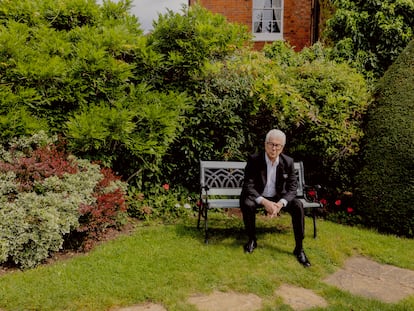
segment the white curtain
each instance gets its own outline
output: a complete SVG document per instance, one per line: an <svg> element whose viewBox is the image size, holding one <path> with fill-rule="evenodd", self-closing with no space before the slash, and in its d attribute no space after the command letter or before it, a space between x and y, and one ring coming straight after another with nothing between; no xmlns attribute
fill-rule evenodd
<svg viewBox="0 0 414 311"><path fill-rule="evenodd" d="M282 5L281 0L254 0L254 32L259 33L279 33L281 28L281 13Z"/></svg>

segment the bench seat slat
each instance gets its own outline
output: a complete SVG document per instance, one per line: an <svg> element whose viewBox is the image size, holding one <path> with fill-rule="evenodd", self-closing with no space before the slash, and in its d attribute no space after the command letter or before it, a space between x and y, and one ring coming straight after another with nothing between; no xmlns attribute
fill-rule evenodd
<svg viewBox="0 0 414 311"><path fill-rule="evenodd" d="M303 207L306 208L320 208L321 206L321 204L317 202L310 202L302 198L297 198L303 203Z"/></svg>
<svg viewBox="0 0 414 311"><path fill-rule="evenodd" d="M239 208L239 199L209 199L208 202L209 208ZM302 203L304 208L317 208L321 207L321 204L317 202L311 202L304 200L306 199L298 198Z"/></svg>
<svg viewBox="0 0 414 311"><path fill-rule="evenodd" d="M239 199L210 199L208 200L209 208L238 208L239 206Z"/></svg>
<svg viewBox="0 0 414 311"><path fill-rule="evenodd" d="M210 196L214 195L231 196L240 196L242 188L210 188L208 191L208 195Z"/></svg>

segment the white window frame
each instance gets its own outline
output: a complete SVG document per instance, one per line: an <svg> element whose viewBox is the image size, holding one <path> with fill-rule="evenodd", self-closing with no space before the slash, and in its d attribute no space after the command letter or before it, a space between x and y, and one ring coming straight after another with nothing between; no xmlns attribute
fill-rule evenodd
<svg viewBox="0 0 414 311"><path fill-rule="evenodd" d="M280 0L280 6L277 6L279 1L275 0L252 0L252 32L254 37L254 41L268 41L283 40L283 26L284 4L284 0ZM258 27L263 27L263 24L267 24L267 30L257 31ZM267 16L271 15L270 18L265 18L266 14ZM275 26L280 29L271 28Z"/></svg>

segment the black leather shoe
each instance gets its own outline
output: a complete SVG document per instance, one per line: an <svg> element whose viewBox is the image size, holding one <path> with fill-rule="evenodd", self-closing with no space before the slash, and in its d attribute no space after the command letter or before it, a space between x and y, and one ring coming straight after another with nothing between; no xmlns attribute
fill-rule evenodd
<svg viewBox="0 0 414 311"><path fill-rule="evenodd" d="M249 240L244 246L244 251L247 253L252 253L255 248L257 248L257 242L254 240Z"/></svg>
<svg viewBox="0 0 414 311"><path fill-rule="evenodd" d="M302 248L300 251L294 251L294 255L295 255L299 263L303 265L305 267L310 267L311 265L311 264L306 256L306 255Z"/></svg>

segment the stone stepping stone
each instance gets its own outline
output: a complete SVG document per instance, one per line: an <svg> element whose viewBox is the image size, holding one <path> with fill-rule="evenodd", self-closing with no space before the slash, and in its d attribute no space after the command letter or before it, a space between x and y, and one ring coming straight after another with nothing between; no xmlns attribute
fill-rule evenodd
<svg viewBox="0 0 414 311"><path fill-rule="evenodd" d="M328 305L325 299L317 295L312 291L308 289L297 287L290 285L283 284L281 287L276 290L275 294L282 297L283 301L296 311L300 311L305 310L316 307L327 307Z"/></svg>
<svg viewBox="0 0 414 311"><path fill-rule="evenodd" d="M414 271L400 268L390 265L380 264L367 258L358 256L348 259L345 263L344 267L328 277L324 281L326 283L348 291L353 294L375 299L388 303L394 303L411 295L414 295Z"/></svg>
<svg viewBox="0 0 414 311"><path fill-rule="evenodd" d="M147 303L143 304L137 305L121 308L117 309L113 309L113 311L167 311L163 306L156 304L150 303Z"/></svg>
<svg viewBox="0 0 414 311"><path fill-rule="evenodd" d="M258 310L262 308L262 302L261 298L256 295L252 294L242 294L234 292L223 292L215 291L209 295L195 295L189 298L188 302L196 306L198 310L203 311L225 310L228 311L253 311Z"/></svg>

